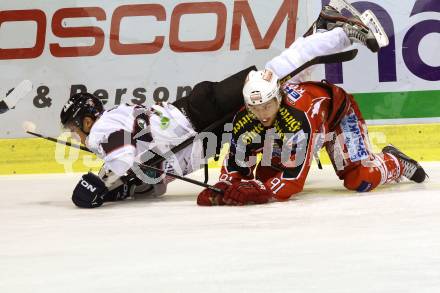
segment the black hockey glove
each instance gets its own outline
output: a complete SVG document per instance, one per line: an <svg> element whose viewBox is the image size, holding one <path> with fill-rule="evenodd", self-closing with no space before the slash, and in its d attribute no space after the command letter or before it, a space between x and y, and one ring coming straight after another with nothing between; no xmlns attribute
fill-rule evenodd
<svg viewBox="0 0 440 293"><path fill-rule="evenodd" d="M128 179L124 177L119 178L123 181L123 184L115 188L108 190L101 178L90 172L84 175L83 175L73 192L72 200L76 206L84 208L93 208L100 207L105 202L125 200L128 197L133 196L135 188L139 181L141 183L137 178Z"/></svg>
<svg viewBox="0 0 440 293"><path fill-rule="evenodd" d="M104 202L111 201L118 201L123 200L129 197L133 196L135 187L140 183L138 182L142 183L137 177L129 179L126 177L122 177L120 178L123 182L123 184L113 189L112 189L105 194L103 200Z"/></svg>
<svg viewBox="0 0 440 293"><path fill-rule="evenodd" d="M94 174L89 172L83 176L75 188L72 195L72 200L76 206L84 208L94 208L98 207L102 205L104 201L104 197L108 190L103 181L99 177Z"/></svg>

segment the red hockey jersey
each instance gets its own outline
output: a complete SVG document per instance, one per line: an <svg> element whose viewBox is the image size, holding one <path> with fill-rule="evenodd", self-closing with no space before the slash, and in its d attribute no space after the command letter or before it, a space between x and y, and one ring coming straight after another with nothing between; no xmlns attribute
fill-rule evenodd
<svg viewBox="0 0 440 293"><path fill-rule="evenodd" d="M255 178L262 181L266 187L270 188L278 200L285 200L302 190L308 173L313 156L324 144L326 134L332 131L339 124L340 120L346 113L353 98L342 89L329 83L306 82L298 84L286 83L282 89L284 95L276 118L272 127L266 128L245 108L241 109L234 118L229 155L225 159L222 169L220 179L232 181L254 178L255 169ZM256 164L256 154L262 154L261 160Z"/></svg>

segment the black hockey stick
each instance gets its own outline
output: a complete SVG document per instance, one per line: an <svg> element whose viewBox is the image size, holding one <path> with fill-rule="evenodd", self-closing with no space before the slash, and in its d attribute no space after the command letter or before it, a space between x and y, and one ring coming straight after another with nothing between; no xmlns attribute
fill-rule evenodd
<svg viewBox="0 0 440 293"><path fill-rule="evenodd" d="M353 60L356 56L358 52L358 49L352 49L352 50L326 55L316 57L294 70L290 73L284 77L279 80L280 84L283 84L304 70L313 65L345 62Z"/></svg>
<svg viewBox="0 0 440 293"><path fill-rule="evenodd" d="M284 77L280 79L280 83L284 83L310 66L317 64L321 64L345 62L354 59L358 52L357 48L349 51L333 54L315 57L315 58L307 62ZM171 173L166 172L162 170L142 163L139 168L143 169L147 169L163 173L168 176L201 186L212 190L221 194L224 192L223 191L211 185L187 178ZM156 165L162 162L177 152L192 144L196 136L187 139L180 144L174 147L169 151L157 157L147 161L147 164ZM94 153L84 146L73 144L69 142L63 141L50 137L35 133L30 131L26 131L27 133L53 142L62 144L85 151ZM231 113L231 114L205 128L203 132L211 131L230 120L235 113Z"/></svg>
<svg viewBox="0 0 440 293"><path fill-rule="evenodd" d="M223 194L222 190L211 185L188 178L175 174L167 172L157 168L147 165L143 164L139 164L139 167L143 170L150 170L154 171L159 172L166 175L167 176L178 179L203 187L210 189L218 193ZM29 134L57 143L69 146L69 147L76 148L90 153L94 153L91 150L84 146L75 144L65 141L60 140L33 132L29 131L25 131ZM130 176L132 175L127 175Z"/></svg>
<svg viewBox="0 0 440 293"><path fill-rule="evenodd" d="M328 55L319 56L305 63L284 77L280 79L280 83L282 84L286 82L304 70L313 65L320 64L337 63L349 61L353 60L356 56L358 52L357 48L351 50ZM174 147L169 151L157 157L151 159L146 163L149 165L157 165L184 148L193 143L195 137L190 137L178 145ZM219 126L225 123L231 119L235 113L227 116L223 119L215 122L201 132L208 132L213 130ZM320 162L317 164L320 165Z"/></svg>
<svg viewBox="0 0 440 293"><path fill-rule="evenodd" d="M345 62L353 60L358 54L358 49L352 49L352 50L326 55L316 57L294 70L290 73L284 77L280 79L280 85L286 82L304 70L311 66L319 64L324 64ZM151 166L152 165L157 165L176 153L193 143L196 136L190 137L164 154L158 155L145 163ZM215 122L203 130L202 132L209 132L213 130L233 118L234 112L221 120ZM322 169L321 163L317 159L318 165Z"/></svg>
<svg viewBox="0 0 440 293"><path fill-rule="evenodd" d="M146 170L150 170L154 171L159 172L166 175L167 176L194 184L203 187L207 188L211 190L220 194L223 194L223 190L220 189L208 184L192 179L188 178L172 173L167 172L161 169L151 166L143 164L139 164L140 169L144 171Z"/></svg>
<svg viewBox="0 0 440 293"><path fill-rule="evenodd" d="M356 56L358 52L358 49L353 49L351 50L328 55L319 56L305 63L284 77L280 79L280 83L282 84L289 80L304 70L313 65L321 64L336 63L345 62L353 60ZM159 157L153 158L146 162L150 165L156 165L162 162L167 158L172 155L188 146L194 141L195 137L190 137L178 145L174 147L169 151L163 154ZM209 132L213 130L219 126L225 123L231 119L235 113L230 114L223 119L215 122L201 132Z"/></svg>
<svg viewBox="0 0 440 293"><path fill-rule="evenodd" d="M91 152L87 147L80 145L74 144L69 142L46 136L31 131L27 131L25 132L34 136L42 138L53 142L69 146L70 147L79 149L84 151Z"/></svg>

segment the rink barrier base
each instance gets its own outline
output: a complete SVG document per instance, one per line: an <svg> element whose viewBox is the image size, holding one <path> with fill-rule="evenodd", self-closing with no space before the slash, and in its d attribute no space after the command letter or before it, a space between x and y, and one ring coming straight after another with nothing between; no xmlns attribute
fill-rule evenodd
<svg viewBox="0 0 440 293"><path fill-rule="evenodd" d="M42 139L28 138L20 139L0 139L0 153L3 154L0 158L0 175L21 174L48 173L80 172L97 171L103 163L93 155L88 153L49 142ZM434 123L432 124L392 125L374 125L369 127L370 140L374 151L379 152L383 146L392 143L412 157L420 161L440 161L440 123ZM228 151L226 146L222 151L221 159L217 163L211 160L209 164L210 168L216 168L220 167L224 154ZM330 164L329 159L325 151L321 151L321 159L323 164Z"/></svg>

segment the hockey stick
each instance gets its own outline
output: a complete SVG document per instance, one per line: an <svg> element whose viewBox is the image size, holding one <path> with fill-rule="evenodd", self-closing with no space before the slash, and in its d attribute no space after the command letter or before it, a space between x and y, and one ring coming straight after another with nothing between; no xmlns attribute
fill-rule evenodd
<svg viewBox="0 0 440 293"><path fill-rule="evenodd" d="M211 190L220 194L223 194L223 190L220 189L206 183L201 182L193 179L188 178L172 173L170 173L155 167L143 164L139 164L139 167L144 171L146 170L144 169L155 171L166 175L167 176L194 184L203 187L207 188Z"/></svg>
<svg viewBox="0 0 440 293"><path fill-rule="evenodd" d="M328 55L319 56L305 63L281 79L280 80L281 85L286 82L304 70L313 65L321 64L334 63L344 62L353 60L356 56L358 52L357 48L352 50L346 51ZM147 161L146 164L150 165L157 165L176 153L193 143L196 136L187 139L167 152L163 154L157 156ZM201 132L208 132L213 130L219 126L225 123L231 119L235 113L232 113L221 120L217 121L206 128ZM318 159L318 165L322 169L321 164Z"/></svg>
<svg viewBox="0 0 440 293"><path fill-rule="evenodd" d="M28 80L24 80L18 84L4 99L0 101L0 114L5 112L11 109L15 108L16 104L23 98L28 94L30 93L33 87L32 82Z"/></svg>
<svg viewBox="0 0 440 293"><path fill-rule="evenodd" d="M203 187L210 189L218 193L223 194L222 190L211 185L178 175L171 173L165 171L148 165L143 164L139 164L139 166L142 170L146 170L145 169L154 171L159 172L166 175L167 176L194 184ZM75 144L69 142L46 136L30 131L26 131L27 133L32 135L38 137L57 143L69 146L69 147L76 148L90 153L94 153L91 150L84 146L79 145Z"/></svg>
<svg viewBox="0 0 440 293"><path fill-rule="evenodd" d="M336 63L345 62L353 60L356 56L358 52L358 49L353 49L351 50L328 55L318 56L307 62L279 80L280 84L284 84L285 83L304 70L311 66L319 64L323 64Z"/></svg>
<svg viewBox="0 0 440 293"><path fill-rule="evenodd" d="M84 151L91 152L88 148L84 146L71 143L67 141L59 140L58 139L42 135L28 130L25 132L34 136L42 138L47 140L50 141L61 144L66 145L73 148L79 149Z"/></svg>
<svg viewBox="0 0 440 293"><path fill-rule="evenodd" d="M141 164L139 165L141 169L147 169L162 173L173 178L179 179L199 186L207 188L223 195L223 191L211 185L171 173L162 170L151 166L152 165L156 165L162 162L177 152L192 144L196 136L187 139L167 152L155 158L151 159L145 164ZM357 49L353 50L324 56L319 56L307 62L280 80L281 83L285 82L312 65L324 63L335 63L348 61L353 59L357 54ZM84 146L73 144L69 142L60 140L42 135L31 131L26 131L27 133L53 142L63 144L68 146L92 153L94 153ZM212 124L203 130L205 132L211 131L230 120L235 113L231 113L231 114Z"/></svg>
<svg viewBox="0 0 440 293"><path fill-rule="evenodd" d="M358 52L357 48L352 50L346 51L328 55L319 56L305 63L284 77L280 79L280 83L282 84L289 80L304 70L313 65L319 64L336 63L350 61L354 59ZM195 137L190 137L164 154L161 154L160 157L153 158L146 162L149 165L156 165L162 162L168 158L172 155L188 146L193 143ZM221 120L217 121L206 128L201 132L209 132L230 120L236 113L232 113Z"/></svg>

